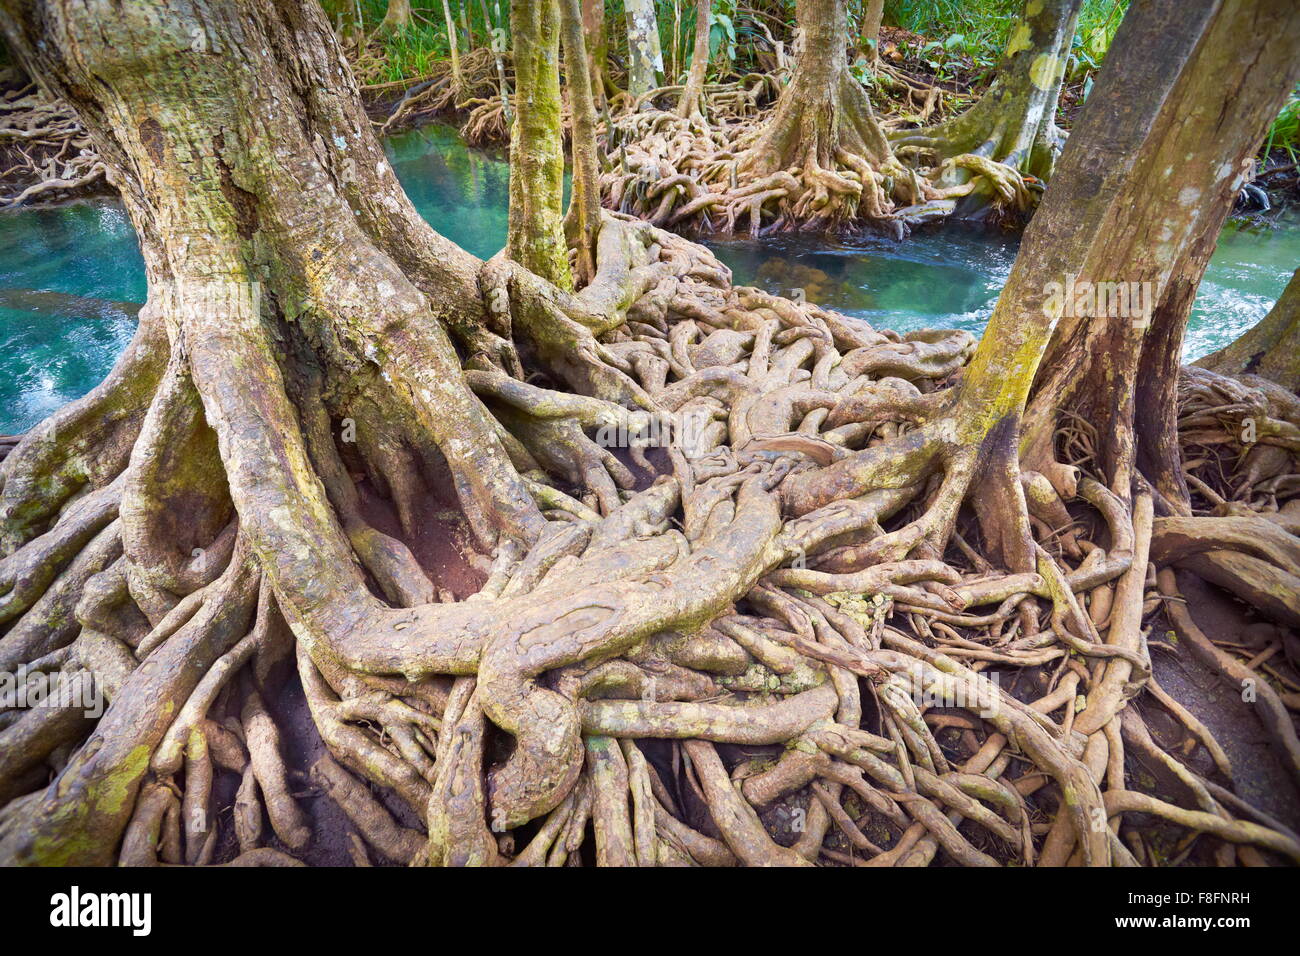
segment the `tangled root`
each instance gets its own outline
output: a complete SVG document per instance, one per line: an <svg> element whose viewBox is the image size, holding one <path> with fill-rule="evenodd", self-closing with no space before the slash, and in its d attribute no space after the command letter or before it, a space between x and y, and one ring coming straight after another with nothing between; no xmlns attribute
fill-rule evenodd
<svg viewBox="0 0 1300 956"><path fill-rule="evenodd" d="M105 167L91 146L89 137L69 108L60 103L48 101L31 82L20 81L0 96L0 206L16 206L36 200L55 201L105 187Z"/></svg>
<svg viewBox="0 0 1300 956"><path fill-rule="evenodd" d="M439 613L437 639L395 661L377 645L346 660L297 639L240 534L213 576L188 578L169 608L140 614L127 583L113 477L26 533L4 565L47 569L8 577L10 627L0 644L28 674L110 673L110 710L97 722L71 710L4 704L0 845L9 857L50 859L31 838L68 813L108 857L131 863L278 865L311 858L320 827L309 793L337 804L353 828L345 853L355 862L558 865L580 861L590 825L595 861L609 865L918 865L943 857L965 865L1152 861L1137 815L1153 815L1205 841L1216 860L1300 858L1296 837L1231 792L1230 765L1204 724L1175 709L1225 777L1214 783L1159 747L1132 704L1139 695L1179 708L1153 681L1145 630L1173 585L1147 568L1207 553L1140 494L1133 508L1090 477L1065 501L1029 474L1023 478L1039 542L1035 571L999 572L962 507L966 465L928 439L946 420L973 338L955 330L901 336L814 306L731 285L728 271L703 249L651 226L609 217L602 229L602 271L583 293L561 294L499 259L485 266L481 284L497 318L466 378L495 420L547 523L531 546L499 542L474 593L458 596L414 560L401 531L357 552L387 590L397 633ZM1192 372L1184 383L1184 441L1206 453L1188 464L1199 511L1234 505L1279 528L1249 545L1224 525L1213 543L1271 563L1295 560L1288 520L1295 467L1231 458L1225 435L1255 411L1264 448L1292 449L1295 415L1273 391ZM1191 796L1141 794L1123 770L1126 745L1169 768ZM39 646L12 640L70 590L78 624ZM314 731L283 720L281 687L300 681ZM1296 754L1283 693L1270 690L1278 744ZM1197 656L1226 656L1174 615ZM20 448L1 467L7 484L33 455ZM76 782L75 800L43 787L50 778ZM1061 446L1086 453L1087 431L1077 430ZM237 792L229 816L215 802L221 788ZM106 793L133 795L115 814Z"/></svg>
<svg viewBox="0 0 1300 956"><path fill-rule="evenodd" d="M1025 218L1042 190L1040 183L1001 163L971 153L925 166L926 155L916 150L901 150L895 155L875 160L843 147L835 150L831 167L818 162L816 150L805 151L794 165L772 171L761 140L772 112L759 110L765 88L757 83L751 88L738 86L723 108L716 104L709 121L697 116L683 118L672 111L644 108L661 90L615 118L600 188L605 206L687 234L704 235L746 232L754 237L778 232L871 229L899 237L917 226L951 216L959 199L985 187L1003 218ZM962 182L951 182L954 169L963 172Z"/></svg>

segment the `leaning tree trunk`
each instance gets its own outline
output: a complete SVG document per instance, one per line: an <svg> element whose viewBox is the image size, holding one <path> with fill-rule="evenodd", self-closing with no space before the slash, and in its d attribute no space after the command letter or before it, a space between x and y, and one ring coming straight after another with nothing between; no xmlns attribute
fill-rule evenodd
<svg viewBox="0 0 1300 956"><path fill-rule="evenodd" d="M1296 271L1273 307L1263 319L1229 345L1197 361L1196 366L1227 375L1251 374L1265 378L1293 391L1300 392L1300 270Z"/></svg>
<svg viewBox="0 0 1300 956"><path fill-rule="evenodd" d="M1160 565L1178 562L1290 626L1300 622L1300 541L1280 529L1270 515L1246 512L1226 533L1218 518L1192 519L1178 428L1180 402L1187 402L1187 373L1180 374L1184 330L1205 267L1267 128L1300 76L1300 10L1285 0L1237 4L1206 1L1198 3L1148 3L1130 13L1108 57L1131 68L1104 71L1062 157L1061 168L1040 213L1068 204L1072 223L1086 220L1098 194L1112 196L1109 210L1082 257L1071 249L1080 234L1070 232L1046 262L1058 271L1049 308L1062 315L1047 351L1026 419L1024 461L1060 492L1070 493L1092 477L1123 503L1144 498L1157 515L1151 558ZM1124 705L1134 662L1119 657L1109 663L1074 726L1085 734L1100 734ZM1117 187L1075 174L1076 168L1119 172L1123 167L1105 145L1129 120L1136 117L1150 133ZM1284 766L1300 782L1300 747L1289 721L1264 720ZM1139 614L1112 643L1133 652L1142 650ZM1284 400L1275 431L1294 436L1300 403ZM1048 840L1064 860L1072 841L1059 832ZM1240 689L1241 674L1224 672L1227 683ZM1171 578L1161 589L1177 599ZM1237 414L1251 415L1250 401ZM1040 229L1037 215L1028 234Z"/></svg>
<svg viewBox="0 0 1300 956"><path fill-rule="evenodd" d="M572 194L565 220L565 230L569 245L575 252L575 280L580 287L589 283L596 273L597 240L601 210L596 128L597 121L591 74L587 68L587 58L580 0L560 0L565 62L571 109Z"/></svg>
<svg viewBox="0 0 1300 956"><path fill-rule="evenodd" d="M985 214L996 195L994 180L1010 174L989 165L988 160L1043 181L1049 180L1065 137L1054 123L1060 91L1082 0L1026 0L1024 9L1011 30L1009 41L993 83L974 107L935 127L900 132L890 138L898 152L919 151L922 161L943 163L939 184L950 187L970 182L973 176L982 179L958 207L958 216L975 217Z"/></svg>
<svg viewBox="0 0 1300 956"><path fill-rule="evenodd" d="M560 0L511 0L511 30L514 47L512 59L516 78L516 110L512 130L510 152L510 196L506 255L532 272L565 289L573 288L563 224L563 180L564 168L559 69L560 38Z"/></svg>
<svg viewBox="0 0 1300 956"><path fill-rule="evenodd" d="M1049 463L1051 438L1058 409L1066 409L1087 422L1107 422L1097 435L1094 465L1125 494L1138 459L1147 459L1146 475L1170 503L1187 499L1177 455L1175 390L1187 318L1211 253L1269 122L1285 99L1277 90L1293 85L1300 72L1295 57L1297 22L1277 9L1291 4L1223 4L1221 11L1208 1L1169 13L1163 25L1152 15L1138 20L1149 32L1136 53L1137 28L1130 29L1118 54L1141 62L1131 85L1119 92L1113 82L1095 88L1081 126L1106 115L1132 110L1132 102L1159 103L1160 109L1150 115L1151 138L1162 150L1137 157L1104 244L1091 245L1085 258L1055 276L1063 316L1053 338L1028 434L1032 454ZM1198 44L1190 47L1180 17L1207 24ZM1247 38L1247 48L1260 51L1258 59L1242 58L1243 42L1237 33ZM1223 90L1235 90L1232 109L1223 108ZM1107 169L1109 155L1093 158L1095 169ZM1135 229L1135 223L1153 224L1149 230Z"/></svg>
<svg viewBox="0 0 1300 956"><path fill-rule="evenodd" d="M689 75L678 106L678 115L683 118L694 117L703 118L702 105L703 90L707 76L709 62L710 36L711 0L696 0L696 15L695 38Z"/></svg>
<svg viewBox="0 0 1300 956"><path fill-rule="evenodd" d="M654 7L654 0L626 0L625 5L629 55L628 93L636 100L658 87L664 71L657 20Z"/></svg>

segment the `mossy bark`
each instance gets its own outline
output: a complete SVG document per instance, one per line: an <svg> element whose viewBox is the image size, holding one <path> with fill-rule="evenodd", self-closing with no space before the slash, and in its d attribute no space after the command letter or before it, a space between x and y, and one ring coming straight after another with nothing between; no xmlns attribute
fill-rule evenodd
<svg viewBox="0 0 1300 956"><path fill-rule="evenodd" d="M514 48L513 60L516 79L516 112L512 130L510 152L510 199L506 255L529 270L565 289L573 288L563 224L563 137L560 90L560 0L511 0L511 29Z"/></svg>
<svg viewBox="0 0 1300 956"><path fill-rule="evenodd" d="M595 276L597 243L601 206L596 131L596 109L586 50L580 0L560 0L562 25L564 34L564 50L571 114L572 195L565 221L565 229L569 244L576 252L575 277L579 285L586 285Z"/></svg>
<svg viewBox="0 0 1300 956"><path fill-rule="evenodd" d="M1059 95L1082 0L1026 0L1022 12L1014 24L994 81L978 102L963 113L932 128L900 132L891 137L895 147L912 146L935 152L941 160L969 154L990 159L1045 181L1050 178L1064 138L1055 123ZM976 216L987 208L990 192L982 188L962 202L957 215ZM949 174L955 184L968 174L958 168Z"/></svg>

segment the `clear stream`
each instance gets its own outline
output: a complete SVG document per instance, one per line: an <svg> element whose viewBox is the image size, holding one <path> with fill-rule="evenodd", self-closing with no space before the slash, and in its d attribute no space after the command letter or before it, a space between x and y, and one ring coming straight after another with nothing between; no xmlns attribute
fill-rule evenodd
<svg viewBox="0 0 1300 956"><path fill-rule="evenodd" d="M147 292L142 261L132 227L118 202L106 199L0 214L0 350L4 357L0 386L0 435L21 432L99 382L132 336L135 311ZM809 299L890 328L957 327L980 333L1010 269L1018 247L1016 237L949 226L912 236L900 243L881 238L841 244L791 239L713 242L716 253L734 270L736 281L786 293L801 287ZM396 136L388 142L389 157L414 204L436 229L477 256L488 257L503 245L506 232L508 167L500 158L466 148L449 127L434 126ZM1187 358L1196 358L1232 340L1269 310L1300 260L1300 215L1293 213L1276 228L1227 226L1198 295L1188 337Z"/></svg>

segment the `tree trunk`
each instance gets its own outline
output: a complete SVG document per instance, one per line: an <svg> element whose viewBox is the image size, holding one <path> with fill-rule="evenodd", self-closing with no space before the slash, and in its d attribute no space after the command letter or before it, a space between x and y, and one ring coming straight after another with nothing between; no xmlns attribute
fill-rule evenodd
<svg viewBox="0 0 1300 956"><path fill-rule="evenodd" d="M1300 271L1298 269L1268 314L1254 326L1229 345L1197 361L1195 365L1223 374L1236 376L1244 374L1256 375L1277 383L1290 390L1300 392Z"/></svg>
<svg viewBox="0 0 1300 956"><path fill-rule="evenodd" d="M808 198L792 219L814 225L860 216L871 221L888 218L888 197L881 193L872 170L895 166L887 139L877 123L865 90L849 71L846 47L848 32L844 0L798 0L799 49L793 75L759 137L741 160L741 168L759 177L793 167L801 167ZM848 177L836 171L848 167Z"/></svg>
<svg viewBox="0 0 1300 956"><path fill-rule="evenodd" d="M860 37L863 47L868 51L872 63L876 64L879 60L879 33L883 18L884 0L868 0L864 13Z"/></svg>
<svg viewBox="0 0 1300 956"><path fill-rule="evenodd" d="M659 86L664 70L658 27L653 0L626 0L625 5L629 52L629 92L636 100Z"/></svg>
<svg viewBox="0 0 1300 956"><path fill-rule="evenodd" d="M578 286L585 286L595 276L597 243L601 209L596 130L596 110L586 52L580 0L560 0L562 25L564 33L564 51L571 106L572 195L565 221L565 229L569 244L576 252L575 276Z"/></svg>
<svg viewBox="0 0 1300 956"><path fill-rule="evenodd" d="M206 686L221 690L221 662L248 633L246 647L296 640L317 719L341 763L397 792L422 816L431 784L331 713L381 675L475 672L462 650L495 628L482 616L494 602L441 604L409 548L441 499L465 516L449 526L463 551L510 549L537 539L546 523L514 460L536 466L525 446L571 419L510 417L528 437L510 438L470 387L447 331L458 336L481 378L501 365L518 368L510 334L525 342L550 375L631 401L636 386L600 361L588 324L615 326L639 289L659 280L624 240L610 243L620 257L581 300L516 267L486 266L428 228L399 188L318 5L247 2L205 5L201 17L163 14L154 3L6 5L5 39L34 75L87 123L139 234L150 288L135 340L104 385L35 428L4 460L0 520L3 575L59 559L120 510L76 572L34 605L5 603L22 618L4 637L5 657L74 642L81 666L98 670L107 652L119 677L107 690L114 705L97 726L99 745L78 751L50 791L3 827L0 860L110 863L143 787L148 807L160 806L151 787L174 774L171 719ZM504 820L535 816L554 793L520 768L534 760L535 733L557 722L518 722L493 701L517 693L507 655L475 698L520 740L516 756L499 767L492 798ZM291 849L301 844L300 813L285 790L273 733L249 741L276 832ZM0 748L5 787L81 725L59 725L53 737L44 711L32 711ZM394 535L378 531L365 516L357 475L392 509ZM481 803L478 821L453 826L463 847L490 844ZM71 496L81 492L90 504L74 512L73 530L46 534ZM573 451L543 443L551 465L580 473ZM81 629L49 630L50 614L70 614L79 601ZM136 667L135 646L151 649L150 667ZM582 507L560 492L541 492L547 500Z"/></svg>
<svg viewBox="0 0 1300 956"><path fill-rule="evenodd" d="M409 0L388 0L384 18L380 26L380 31L387 33L396 32L409 27L411 20L411 9Z"/></svg>
<svg viewBox="0 0 1300 956"><path fill-rule="evenodd" d="M460 64L457 31L457 27L450 6L450 0L442 0L443 9L449 44L449 50L453 88L458 99L464 95L466 87Z"/></svg>
<svg viewBox="0 0 1300 956"><path fill-rule="evenodd" d="M1063 312L1041 375L1027 436L1035 455L1047 463L1056 409L1068 409L1086 422L1107 424L1097 432L1095 465L1117 494L1127 498L1137 454L1149 478L1169 503L1186 500L1177 453L1175 389L1185 326L1199 284L1223 224L1270 121L1285 100L1280 90L1300 77L1300 65L1294 58L1298 21L1275 3L1185 5L1165 22L1140 16L1124 27L1125 43L1112 48L1111 55L1134 61L1133 69L1114 71L1095 87L1079 128L1103 119L1111 124L1138 99L1161 106L1150 118L1149 148L1138 155L1105 228L1106 241L1090 244L1084 257L1065 263L1055 277ZM1194 23L1208 20L1194 47L1185 42L1187 17ZM1224 108L1224 89L1234 91L1231 109ZM1109 156L1091 158L1094 168L1104 168ZM1242 48L1260 51L1257 58L1242 59ZM1118 80L1132 78L1121 90Z"/></svg>
<svg viewBox="0 0 1300 956"><path fill-rule="evenodd" d="M516 113L512 129L510 153L510 202L506 254L530 271L567 290L573 286L563 228L563 176L564 170L559 69L560 45L560 0L511 0L511 28L514 47L513 59L516 81Z"/></svg>
<svg viewBox="0 0 1300 956"><path fill-rule="evenodd" d="M595 100L599 105L605 101L607 77L606 66L608 47L605 18L604 0L581 0L582 20L591 78L591 86Z"/></svg>
<svg viewBox="0 0 1300 956"><path fill-rule="evenodd" d="M511 94L506 74L503 55L506 50L506 39L504 29L495 27L487 5L487 0L480 0L480 4L485 26L489 37L489 44L493 53L500 93L503 118L508 127L513 123L513 108L511 104ZM499 0L495 0L498 20L500 20Z"/></svg>
<svg viewBox="0 0 1300 956"><path fill-rule="evenodd" d="M711 0L697 0L695 39L689 75L678 108L678 115L684 118L698 116L702 118L701 102L709 65Z"/></svg>
<svg viewBox="0 0 1300 956"><path fill-rule="evenodd" d="M1056 127L1055 120L1059 95L1082 0L1026 0L1022 13L1011 30L1009 41L993 83L977 103L960 115L935 127L901 132L891 138L895 149L910 147L933 152L942 161L970 155L992 160L1044 181L1049 180L1064 137ZM990 184L982 184L958 209L959 216L976 217L986 212L994 191ZM959 163L941 179L941 183L965 183L971 174Z"/></svg>

